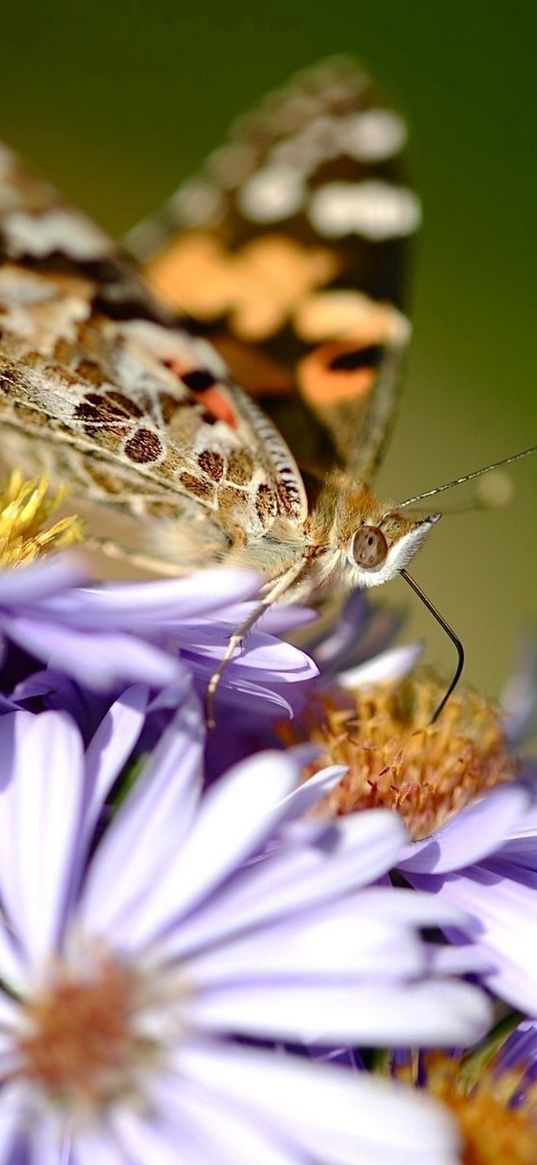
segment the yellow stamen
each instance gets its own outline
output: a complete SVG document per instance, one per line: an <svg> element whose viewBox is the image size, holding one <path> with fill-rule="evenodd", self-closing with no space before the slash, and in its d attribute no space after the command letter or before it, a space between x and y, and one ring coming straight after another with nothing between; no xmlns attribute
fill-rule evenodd
<svg viewBox="0 0 537 1165"><path fill-rule="evenodd" d="M456 1119L462 1139L461 1165L535 1165L537 1158L537 1085L530 1085L521 1089L524 1079L524 1068L503 1070L495 1062L470 1084L462 1061L438 1051L424 1054L425 1087L429 1093L447 1105ZM415 1063L411 1062L404 1067L396 1069L397 1078L415 1083Z"/></svg>
<svg viewBox="0 0 537 1165"><path fill-rule="evenodd" d="M24 480L19 470L13 470L4 489L0 491L0 567L7 568L27 564L47 553L56 552L82 540L83 530L81 521L75 516L64 517L47 527L50 517L64 500L67 491L62 487L51 493L48 478L44 475L38 478Z"/></svg>
<svg viewBox="0 0 537 1165"><path fill-rule="evenodd" d="M345 765L349 771L320 805L320 811L332 817L363 809L381 807L396 809L403 817L414 840L429 835L457 811L495 785L516 778L516 763L507 755L505 739L497 710L483 697L465 688L453 695L436 723L430 721L444 688L434 676L421 673L394 686L380 685L350 691L334 686L309 700L307 708L291 725L281 725L279 734L286 744L307 740L322 746L323 754L315 769L323 762Z"/></svg>

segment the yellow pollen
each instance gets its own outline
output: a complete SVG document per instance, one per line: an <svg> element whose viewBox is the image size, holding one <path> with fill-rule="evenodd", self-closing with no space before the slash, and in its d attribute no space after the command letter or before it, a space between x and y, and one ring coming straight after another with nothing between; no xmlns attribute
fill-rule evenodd
<svg viewBox="0 0 537 1165"><path fill-rule="evenodd" d="M533 1085L523 1089L521 1099L519 1095L524 1069L501 1070L493 1065L481 1071L478 1080L469 1081L462 1062L439 1052L425 1053L424 1060L427 1091L442 1102L450 1109L458 1124L462 1142L461 1165L534 1165L537 1160L537 1086ZM412 1082L412 1068L396 1070L398 1078Z"/></svg>
<svg viewBox="0 0 537 1165"><path fill-rule="evenodd" d="M27 564L46 553L56 552L82 540L83 532L80 520L73 516L62 518L46 528L51 515L63 501L66 491L60 487L54 494L49 494L49 483L46 477L24 480L19 471L13 470L6 485L0 492L0 566L6 568Z"/></svg>
<svg viewBox="0 0 537 1165"><path fill-rule="evenodd" d="M383 807L398 810L414 840L428 835L486 790L516 777L516 765L508 755L498 712L485 698L465 688L452 696L436 723L429 722L445 688L433 675L420 673L394 686L380 685L350 691L334 686L309 700L307 709L291 724L280 725L279 736L287 745L307 740L320 745L324 753L310 770L315 772L323 763L347 765L348 771L333 791L323 800L318 811L331 817L365 809Z"/></svg>
<svg viewBox="0 0 537 1165"><path fill-rule="evenodd" d="M57 971L47 992L28 1004L26 1009L27 1031L18 1039L21 1062L20 1075L39 1086L59 1103L85 1110L96 1108L132 1090L135 1070L141 1058L151 1052L151 1048L134 1030L135 1018L140 1008L141 984L133 971L103 957L89 978L77 978L65 971Z"/></svg>

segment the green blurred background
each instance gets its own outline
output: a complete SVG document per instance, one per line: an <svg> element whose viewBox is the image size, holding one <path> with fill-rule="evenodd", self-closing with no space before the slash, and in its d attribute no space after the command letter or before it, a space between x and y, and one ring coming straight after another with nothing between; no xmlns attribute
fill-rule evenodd
<svg viewBox="0 0 537 1165"><path fill-rule="evenodd" d="M0 88L3 135L112 233L121 233L160 203L218 142L230 120L294 70L336 51L362 59L412 124L412 172L425 206L425 224L417 250L413 311L415 334L400 417L379 486L389 496L402 498L537 442L537 245L535 224L537 209L537 4L504 1L431 3L395 0L313 3L308 0L240 0L134 3L94 0L93 4L31 2L3 5ZM443 520L415 568L418 579L460 634L467 648L467 678L496 694L511 663L517 637L537 631L535 516L537 457L512 469L516 493L508 509L460 514ZM427 658L449 668L453 650L399 580L384 591L386 601L409 608L407 632L427 639ZM459 506L465 498L456 490L445 507Z"/></svg>

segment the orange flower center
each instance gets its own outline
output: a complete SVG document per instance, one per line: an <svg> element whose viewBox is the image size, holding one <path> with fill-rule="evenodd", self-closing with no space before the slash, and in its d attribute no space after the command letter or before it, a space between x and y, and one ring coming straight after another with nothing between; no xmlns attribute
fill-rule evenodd
<svg viewBox="0 0 537 1165"><path fill-rule="evenodd" d="M89 1110L102 1106L115 1097L135 1092L140 1069L148 1062L154 1062L158 1054L158 1044L141 1034L137 1021L142 1004L142 982L136 973L107 957L102 958L88 977L76 977L65 969L57 970L47 990L27 1004L25 1030L18 1040L21 1066L18 1074L36 1084L61 1104Z"/></svg>
<svg viewBox="0 0 537 1165"><path fill-rule="evenodd" d="M322 756L309 771L316 771L322 763L347 765L347 773L317 810L332 817L370 808L385 807L398 810L414 840L428 835L486 790L516 777L516 765L507 754L505 738L496 709L482 697L466 689L452 696L438 720L432 724L430 719L444 691L439 681L430 675L420 675L393 686L380 685L351 691L335 686L309 700L307 709L290 725L280 725L279 736L287 745L307 740L322 746Z"/></svg>
<svg viewBox="0 0 537 1165"><path fill-rule="evenodd" d="M439 1052L425 1054L426 1080L427 1091L450 1109L458 1124L462 1142L461 1165L534 1165L537 1160L537 1086L524 1090L523 1099L518 1095L524 1070L501 1071L493 1066L487 1069L481 1069L478 1080L469 1081L462 1063ZM398 1078L410 1080L411 1070L405 1069L397 1071Z"/></svg>

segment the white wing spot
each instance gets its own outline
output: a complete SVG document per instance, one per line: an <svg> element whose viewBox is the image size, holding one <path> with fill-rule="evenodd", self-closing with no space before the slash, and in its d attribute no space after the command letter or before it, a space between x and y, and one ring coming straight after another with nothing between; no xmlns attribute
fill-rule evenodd
<svg viewBox="0 0 537 1165"><path fill-rule="evenodd" d="M342 149L350 156L358 160L369 162L380 161L396 155L404 146L407 136L406 126L402 118L393 111L379 108L348 116L342 123L340 139Z"/></svg>
<svg viewBox="0 0 537 1165"><path fill-rule="evenodd" d="M195 227L217 220L222 214L224 210L224 201L221 194L215 186L203 179L193 179L183 183L170 201L169 205L173 214L177 215L184 227Z"/></svg>
<svg viewBox="0 0 537 1165"><path fill-rule="evenodd" d="M421 219L421 209L419 201L414 193L406 188L393 186L384 182L372 180L359 183L334 182L319 188L312 194L307 214L312 225L321 236L337 238L354 233L374 241L380 241L410 234L419 226Z"/></svg>
<svg viewBox="0 0 537 1165"><path fill-rule="evenodd" d="M305 190L302 176L294 167L282 165L278 166L274 165L265 168L252 176L239 193L238 199L242 213L253 222L266 223L280 221L291 216L300 210L304 202Z"/></svg>
<svg viewBox="0 0 537 1165"><path fill-rule="evenodd" d="M58 209L42 214L33 214L21 211L9 215L4 225L4 230L10 255L15 256L27 253L37 257L45 256L56 250L78 260L90 260L104 256L110 251L110 243L106 235L102 232L84 215L76 211Z"/></svg>

